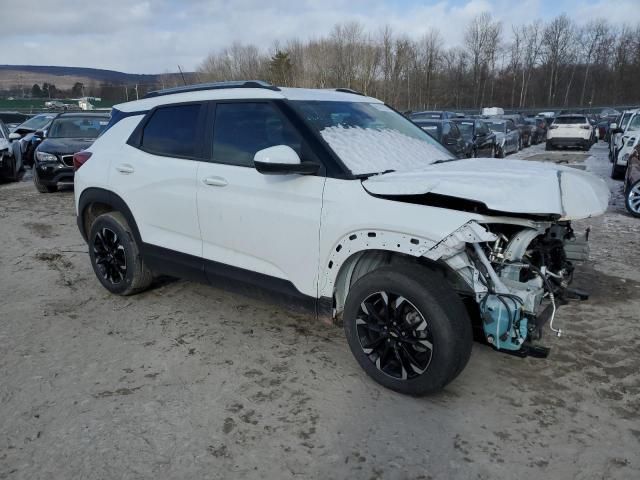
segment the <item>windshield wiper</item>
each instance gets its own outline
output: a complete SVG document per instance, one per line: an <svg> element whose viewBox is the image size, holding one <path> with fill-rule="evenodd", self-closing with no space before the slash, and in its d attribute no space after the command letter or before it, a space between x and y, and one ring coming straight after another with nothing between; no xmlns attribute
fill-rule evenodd
<svg viewBox="0 0 640 480"><path fill-rule="evenodd" d="M441 159L436 161L432 163L432 165L437 164L449 162L457 160L456 158L451 158L453 159Z"/></svg>
<svg viewBox="0 0 640 480"><path fill-rule="evenodd" d="M358 179L365 179L378 175L382 175L395 172L395 170L391 169L380 172L377 172L362 174L355 175L354 177Z"/></svg>

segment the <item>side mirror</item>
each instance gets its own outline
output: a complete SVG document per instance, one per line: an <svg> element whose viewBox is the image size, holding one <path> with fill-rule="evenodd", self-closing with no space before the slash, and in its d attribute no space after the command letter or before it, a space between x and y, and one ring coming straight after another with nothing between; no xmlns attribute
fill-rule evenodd
<svg viewBox="0 0 640 480"><path fill-rule="evenodd" d="M612 130L611 128L611 133L616 134L620 133L624 133L623 129L621 128L613 128Z"/></svg>
<svg viewBox="0 0 640 480"><path fill-rule="evenodd" d="M611 123L609 127L611 129L609 130L613 130L617 129L617 123L613 122L615 123Z"/></svg>
<svg viewBox="0 0 640 480"><path fill-rule="evenodd" d="M311 162L302 162L296 152L290 147L286 145L276 145L278 146L269 147L259 151L254 156L254 164L257 171L262 174L269 175L282 175L299 174L306 175L316 173L320 167L318 164Z"/></svg>
<svg viewBox="0 0 640 480"><path fill-rule="evenodd" d="M19 140L23 136L18 133L10 133L9 138L10 141Z"/></svg>
<svg viewBox="0 0 640 480"><path fill-rule="evenodd" d="M46 136L46 132L42 130L36 130L38 131L34 132L34 136L39 138L42 139Z"/></svg>

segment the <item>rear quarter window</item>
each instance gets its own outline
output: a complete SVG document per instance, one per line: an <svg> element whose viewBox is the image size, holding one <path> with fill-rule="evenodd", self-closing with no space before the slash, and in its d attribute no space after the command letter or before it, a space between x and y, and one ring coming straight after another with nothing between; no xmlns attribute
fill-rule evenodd
<svg viewBox="0 0 640 480"><path fill-rule="evenodd" d="M146 123L143 129L140 147L143 150L153 154L164 156L186 158L198 158L200 150L198 142L199 120L202 104L188 104L186 105L176 105L157 108Z"/></svg>

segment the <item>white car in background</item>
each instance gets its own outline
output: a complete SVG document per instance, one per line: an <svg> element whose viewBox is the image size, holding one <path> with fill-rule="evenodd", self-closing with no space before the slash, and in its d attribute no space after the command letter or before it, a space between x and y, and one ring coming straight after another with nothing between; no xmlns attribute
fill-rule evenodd
<svg viewBox="0 0 640 480"><path fill-rule="evenodd" d="M639 109L635 109L633 110L625 110L619 118L619 123L612 123L610 126L609 153L609 158L610 162L614 162L618 152L622 146L622 136L631 118Z"/></svg>
<svg viewBox="0 0 640 480"><path fill-rule="evenodd" d="M616 149L614 160L612 163L611 177L612 179L621 180L624 178L628 162L629 156L640 139L640 110L636 110L631 116L626 126L624 133L620 134L620 140L619 138L620 147Z"/></svg>
<svg viewBox="0 0 640 480"><path fill-rule="evenodd" d="M594 129L587 117L581 114L567 114L556 117L547 132L546 146L546 150L551 150L558 147L577 147L582 149L588 151L592 145L593 133Z"/></svg>

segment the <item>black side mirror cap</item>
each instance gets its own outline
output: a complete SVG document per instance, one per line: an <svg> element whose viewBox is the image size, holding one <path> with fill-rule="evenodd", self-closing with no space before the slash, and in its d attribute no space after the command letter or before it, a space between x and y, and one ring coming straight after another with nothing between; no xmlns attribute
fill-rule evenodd
<svg viewBox="0 0 640 480"><path fill-rule="evenodd" d="M293 174L304 175L312 175L318 172L320 168L319 164L312 162L302 162L298 164L274 163L270 163L254 161L254 166L259 173L266 175L289 175Z"/></svg>

